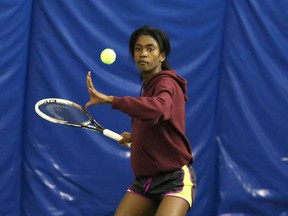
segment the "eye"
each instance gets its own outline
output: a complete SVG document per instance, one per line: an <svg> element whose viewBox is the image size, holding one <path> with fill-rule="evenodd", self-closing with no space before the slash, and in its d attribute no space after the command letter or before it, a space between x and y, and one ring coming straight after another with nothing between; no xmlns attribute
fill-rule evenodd
<svg viewBox="0 0 288 216"><path fill-rule="evenodd" d="M146 49L149 51L147 52L153 52L155 49L156 48L150 47Z"/></svg>
<svg viewBox="0 0 288 216"><path fill-rule="evenodd" d="M136 47L135 46L134 51L137 52L141 51L141 48L140 47Z"/></svg>

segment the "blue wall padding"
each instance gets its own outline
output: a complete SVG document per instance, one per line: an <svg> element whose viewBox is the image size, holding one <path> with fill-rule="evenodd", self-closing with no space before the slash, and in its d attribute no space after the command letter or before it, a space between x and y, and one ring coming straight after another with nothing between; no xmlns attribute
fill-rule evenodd
<svg viewBox="0 0 288 216"><path fill-rule="evenodd" d="M1 0L0 5L0 114L0 216L112 216L133 177L129 160L130 152L116 142L95 132L53 124L38 117L34 110L35 103L42 98L53 97L64 98L84 105L89 98L86 86L86 73L91 69L95 87L106 94L120 96L129 95L137 97L140 91L139 73L128 53L129 35L138 27L147 24L164 29L170 35L172 50L170 60L172 68L188 80L187 126L186 131L192 147L195 160L194 166L197 174L197 188L195 204L187 215L194 216L288 216L288 72L288 42L287 14L288 1L252 0L216 0L198 1L176 0L117 1L25 0ZM119 133L130 130L130 118L106 105L89 108L95 118L106 127ZM111 65L102 64L99 57L102 50L107 47L115 49L117 56L116 62Z"/></svg>
<svg viewBox="0 0 288 216"><path fill-rule="evenodd" d="M29 37L31 14L31 1L27 0L23 1L2 0L0 3L0 216L14 216L21 215L21 205L22 199L21 195L23 175L22 174L22 150L25 144L22 133L25 126L23 119L25 114L24 107L26 96L25 92L27 83L26 79L29 44Z"/></svg>
<svg viewBox="0 0 288 216"><path fill-rule="evenodd" d="M287 112L288 102L288 75L287 71L288 65L288 29L286 28L287 14L286 10L288 2L280 1L275 4L269 1L230 1L228 5L223 56L224 65L220 82L218 130L217 137L220 152L219 169L219 192L220 200L218 214L223 215L231 213L241 213L241 215L288 215L288 147L287 143L288 139L288 116Z"/></svg>

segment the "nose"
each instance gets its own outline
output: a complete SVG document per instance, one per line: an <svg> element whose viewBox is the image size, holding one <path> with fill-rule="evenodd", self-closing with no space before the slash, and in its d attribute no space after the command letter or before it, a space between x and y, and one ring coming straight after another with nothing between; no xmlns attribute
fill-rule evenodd
<svg viewBox="0 0 288 216"><path fill-rule="evenodd" d="M140 53L140 57L147 57L148 55L148 53L146 49L142 49Z"/></svg>

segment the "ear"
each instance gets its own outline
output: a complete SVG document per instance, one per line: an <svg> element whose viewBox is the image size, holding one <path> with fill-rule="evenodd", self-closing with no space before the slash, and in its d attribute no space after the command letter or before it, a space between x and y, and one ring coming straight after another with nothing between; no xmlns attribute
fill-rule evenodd
<svg viewBox="0 0 288 216"><path fill-rule="evenodd" d="M164 62L166 58L166 53L164 52L160 54L160 62Z"/></svg>

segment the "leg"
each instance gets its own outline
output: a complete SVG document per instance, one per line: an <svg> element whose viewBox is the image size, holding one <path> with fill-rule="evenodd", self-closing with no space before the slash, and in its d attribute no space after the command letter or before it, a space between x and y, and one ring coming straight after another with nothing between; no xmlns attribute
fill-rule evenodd
<svg viewBox="0 0 288 216"><path fill-rule="evenodd" d="M162 199L162 200L157 211L156 216L185 216L187 212L189 209L189 205L187 201L181 198L174 196L167 196Z"/></svg>
<svg viewBox="0 0 288 216"><path fill-rule="evenodd" d="M146 198L139 195L128 192L127 192L120 203L114 215L115 216L154 216L156 212L158 206L150 200Z"/></svg>

